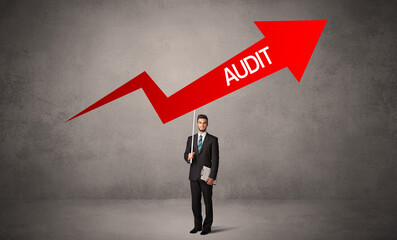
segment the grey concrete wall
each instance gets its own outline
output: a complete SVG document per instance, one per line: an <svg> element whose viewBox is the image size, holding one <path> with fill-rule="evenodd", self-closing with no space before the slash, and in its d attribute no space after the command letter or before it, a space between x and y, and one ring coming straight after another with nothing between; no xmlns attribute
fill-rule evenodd
<svg viewBox="0 0 397 240"><path fill-rule="evenodd" d="M67 123L66 120L143 71L147 71L167 97L262 38L253 21L264 20L298 20L327 19L327 24L300 83L285 69L198 109L209 116L209 132L219 137L221 156L217 187L213 190L216 198L397 198L396 157L396 33L396 1L268 1L0 1L0 109L0 198L189 198L188 167L182 157L187 137L191 131L191 113L163 125L142 91L136 92Z"/></svg>

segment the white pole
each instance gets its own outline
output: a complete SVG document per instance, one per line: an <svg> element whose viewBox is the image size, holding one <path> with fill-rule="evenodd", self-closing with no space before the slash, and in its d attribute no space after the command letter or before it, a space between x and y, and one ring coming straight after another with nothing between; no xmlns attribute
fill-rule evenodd
<svg viewBox="0 0 397 240"><path fill-rule="evenodd" d="M196 112L194 109L193 120L192 134L191 149L191 154L193 151L193 146L194 136L195 122L195 112ZM193 159L191 159L190 161L190 165L192 163Z"/></svg>

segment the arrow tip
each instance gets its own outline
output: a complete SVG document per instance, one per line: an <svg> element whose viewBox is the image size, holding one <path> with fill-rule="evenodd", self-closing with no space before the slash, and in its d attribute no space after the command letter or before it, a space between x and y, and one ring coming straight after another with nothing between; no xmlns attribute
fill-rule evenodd
<svg viewBox="0 0 397 240"><path fill-rule="evenodd" d="M328 20L308 20L304 21L260 21L254 22L265 37L272 38L275 45L281 53L282 61L286 61L287 66L299 83L306 68L327 21Z"/></svg>

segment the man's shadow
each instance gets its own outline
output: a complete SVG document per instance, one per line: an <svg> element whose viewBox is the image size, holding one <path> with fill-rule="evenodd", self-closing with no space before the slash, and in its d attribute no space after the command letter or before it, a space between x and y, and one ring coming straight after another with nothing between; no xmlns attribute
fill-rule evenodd
<svg viewBox="0 0 397 240"><path fill-rule="evenodd" d="M212 226L211 233L215 233L227 231L232 230L238 228L236 227L224 227L222 226L216 227L217 226L213 227Z"/></svg>

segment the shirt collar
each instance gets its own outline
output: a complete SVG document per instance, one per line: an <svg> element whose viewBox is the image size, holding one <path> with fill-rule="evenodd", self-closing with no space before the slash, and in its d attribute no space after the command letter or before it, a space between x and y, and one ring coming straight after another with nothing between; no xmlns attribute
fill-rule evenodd
<svg viewBox="0 0 397 240"><path fill-rule="evenodd" d="M207 132L205 132L202 134L203 138L206 136ZM200 137L200 133L198 133L198 137Z"/></svg>

